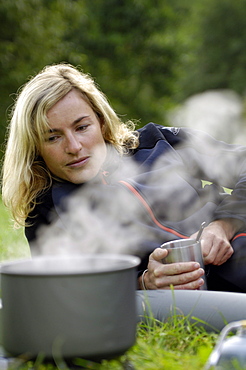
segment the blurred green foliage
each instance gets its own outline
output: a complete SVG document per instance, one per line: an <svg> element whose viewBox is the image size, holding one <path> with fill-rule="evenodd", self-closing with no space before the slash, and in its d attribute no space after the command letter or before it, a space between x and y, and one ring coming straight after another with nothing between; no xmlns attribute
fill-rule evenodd
<svg viewBox="0 0 246 370"><path fill-rule="evenodd" d="M80 67L83 71L91 74L108 97L117 113L125 119L141 120L140 126L151 120L165 125L165 112L192 94L209 89L230 88L243 95L245 91L246 69L246 52L244 47L246 40L245 20L246 16L246 0L190 0L186 2L181 0L0 0L0 56L0 143L3 143L10 111L19 87L48 64L67 62Z"/></svg>
<svg viewBox="0 0 246 370"><path fill-rule="evenodd" d="M183 36L183 46L180 56L180 67L182 69L177 80L180 100L199 92L211 89L230 89L243 96L245 95L246 79L246 29L245 25L246 13L246 0L240 0L235 1L227 0L190 0L193 4L190 8L189 15L182 24L180 30Z"/></svg>

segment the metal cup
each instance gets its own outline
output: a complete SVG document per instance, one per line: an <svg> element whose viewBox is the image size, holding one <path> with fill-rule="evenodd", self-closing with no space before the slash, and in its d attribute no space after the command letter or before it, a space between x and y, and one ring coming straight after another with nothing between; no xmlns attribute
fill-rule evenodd
<svg viewBox="0 0 246 370"><path fill-rule="evenodd" d="M204 269L204 265L201 248L201 242L193 239L181 239L179 240L175 240L161 244L161 248L168 250L168 255L161 261L165 264L173 263L178 262L186 262L195 261L199 263L200 267ZM203 276L204 283L200 289L203 290L207 290L206 278L204 274Z"/></svg>

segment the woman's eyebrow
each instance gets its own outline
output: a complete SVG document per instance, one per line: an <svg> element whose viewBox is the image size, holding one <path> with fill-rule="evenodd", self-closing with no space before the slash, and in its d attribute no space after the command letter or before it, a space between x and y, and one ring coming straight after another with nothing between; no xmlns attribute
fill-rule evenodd
<svg viewBox="0 0 246 370"><path fill-rule="evenodd" d="M90 117L89 115L87 115L79 117L71 123L71 126L73 126L80 122L84 119ZM51 133L60 131L60 129L58 128L51 128L47 130L46 133Z"/></svg>
<svg viewBox="0 0 246 370"><path fill-rule="evenodd" d="M86 116L82 116L73 121L72 125L75 124L79 123L81 121L86 118L91 117L88 115L84 115Z"/></svg>

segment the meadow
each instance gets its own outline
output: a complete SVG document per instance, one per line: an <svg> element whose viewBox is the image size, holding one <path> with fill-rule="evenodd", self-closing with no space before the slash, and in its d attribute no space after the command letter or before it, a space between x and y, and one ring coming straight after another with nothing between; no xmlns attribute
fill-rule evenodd
<svg viewBox="0 0 246 370"><path fill-rule="evenodd" d="M191 324L186 317L180 315L174 317L165 323L161 323L155 320L150 318L148 325L144 324L139 324L137 330L136 344L124 355L117 359L104 361L100 364L77 359L76 364L76 369L113 370L119 370L123 369L132 370L161 370L165 369L172 370L181 370L185 369L190 370L202 370L213 348L219 333L207 333L204 328L195 323ZM30 253L28 245L25 239L23 229L13 229L13 224L7 211L0 200L1 229L0 230L0 250L1 262L16 259L29 257ZM19 366L18 369L25 370L50 370L61 369L65 370L73 368L64 362L57 364L45 364L41 359L37 359L35 363L31 361Z"/></svg>
<svg viewBox="0 0 246 370"><path fill-rule="evenodd" d="M22 258L28 257L30 254L28 244L24 236L24 232L23 228L16 229L13 227L13 223L7 210L3 205L0 198L0 217L1 221L0 226L0 262L7 260L17 259Z"/></svg>

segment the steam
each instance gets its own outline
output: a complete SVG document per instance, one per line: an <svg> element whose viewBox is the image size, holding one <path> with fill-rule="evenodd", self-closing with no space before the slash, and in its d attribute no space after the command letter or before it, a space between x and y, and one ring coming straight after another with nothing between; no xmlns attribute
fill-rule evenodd
<svg viewBox="0 0 246 370"><path fill-rule="evenodd" d="M168 118L170 126L185 126L195 128L204 131L208 133L217 139L233 144L237 144L246 145L246 125L243 99L235 92L231 90L211 90L193 96L189 98L178 108L170 112Z"/></svg>
<svg viewBox="0 0 246 370"><path fill-rule="evenodd" d="M117 164L115 175L109 177L109 185L104 185L98 182L93 182L83 185L67 199L65 205L66 211L60 212L60 220L55 220L50 227L41 228L38 240L32 252L33 255L45 255L89 253L108 253L131 254L142 256L150 252L150 245L156 247L169 240L163 239L163 231L158 232L154 227L154 222L143 202L144 200L154 211L154 216L158 222L164 217L164 224L168 227L173 224L178 230L181 219L187 236L197 231L203 221L209 222L210 213L204 212L202 196L198 196L192 186L186 191L187 185L198 171L197 163L191 163L193 156L192 145L184 150L186 157L180 162L179 151L171 150L155 162L150 172L143 173L139 165L132 161L130 156L123 161L119 161L118 157L111 158L111 164ZM227 133L233 141L245 140L242 134L243 113L242 102L234 93L222 93L208 92L192 98L185 103L183 107L172 113L170 125L175 126L188 126L208 132L219 140L227 139ZM228 172L228 177L222 185L229 187L231 175L228 170L228 159L219 153L217 148L208 143L208 151L217 155L216 163L207 162L202 164L209 173L214 165L213 177L215 182L220 183L220 177ZM121 178L134 187L140 178L142 187L138 190L142 200L131 192L128 187L121 183ZM208 185L203 191L205 199L210 194L210 201L217 203ZM189 175L183 170L185 161L194 172ZM204 160L203 152L196 159L198 164ZM208 118L208 110L212 110L213 105L215 109ZM170 235L170 240L175 239L175 235ZM200 140L204 142L202 132ZM229 164L229 168L233 168L234 164ZM230 132L236 128L234 135ZM207 213L207 220L203 215ZM226 160L227 167L223 164Z"/></svg>
<svg viewBox="0 0 246 370"><path fill-rule="evenodd" d="M152 236L151 232L147 232L142 224L143 220L146 216L138 201L135 200L130 193L119 184L115 186L92 183L85 184L68 199L66 203L66 211L59 214L61 218L48 227L41 228L38 240L33 251L34 254L43 254L48 255L52 254L103 253L108 253L131 254L140 255L144 253L141 249L147 240L151 240ZM129 162L127 166L128 171L134 171L137 175L137 165ZM110 180L114 183L118 181L114 178Z"/></svg>

